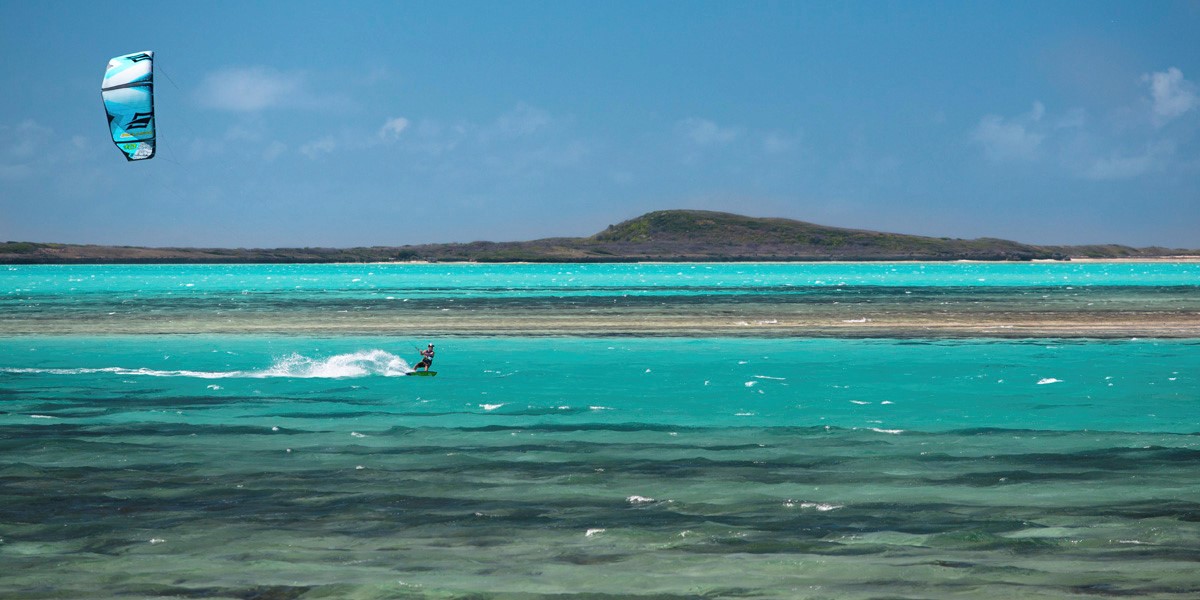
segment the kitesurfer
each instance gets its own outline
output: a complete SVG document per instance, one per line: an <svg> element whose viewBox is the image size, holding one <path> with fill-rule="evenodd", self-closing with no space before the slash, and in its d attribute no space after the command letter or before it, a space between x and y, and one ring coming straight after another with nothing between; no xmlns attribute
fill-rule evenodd
<svg viewBox="0 0 1200 600"><path fill-rule="evenodd" d="M422 368L426 371L428 371L432 363L434 356L434 343L429 343L427 349L419 352L422 358L414 367L414 371Z"/></svg>

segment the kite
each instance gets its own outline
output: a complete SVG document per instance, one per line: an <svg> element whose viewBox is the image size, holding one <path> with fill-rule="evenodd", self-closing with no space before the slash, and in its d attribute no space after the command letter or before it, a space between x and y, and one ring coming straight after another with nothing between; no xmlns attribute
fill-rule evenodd
<svg viewBox="0 0 1200 600"><path fill-rule="evenodd" d="M113 142L124 154L128 161L148 160L155 155L155 123L153 93L153 51L143 51L116 57L109 61L102 85L102 97L106 112Z"/></svg>

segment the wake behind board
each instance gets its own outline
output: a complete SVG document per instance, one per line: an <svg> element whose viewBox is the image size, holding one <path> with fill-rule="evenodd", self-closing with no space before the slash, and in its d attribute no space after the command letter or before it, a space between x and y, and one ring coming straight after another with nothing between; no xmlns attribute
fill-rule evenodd
<svg viewBox="0 0 1200 600"><path fill-rule="evenodd" d="M428 376L432 377L437 375L437 372L433 371L413 371L406 374L409 376Z"/></svg>

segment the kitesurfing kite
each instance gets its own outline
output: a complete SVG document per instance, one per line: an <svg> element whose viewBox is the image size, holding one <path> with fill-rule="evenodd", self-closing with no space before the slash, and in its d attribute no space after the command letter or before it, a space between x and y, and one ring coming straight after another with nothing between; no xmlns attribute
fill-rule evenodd
<svg viewBox="0 0 1200 600"><path fill-rule="evenodd" d="M109 61L102 85L102 95L113 141L129 161L147 160L155 155L155 131L153 89L153 51L144 51L116 57Z"/></svg>

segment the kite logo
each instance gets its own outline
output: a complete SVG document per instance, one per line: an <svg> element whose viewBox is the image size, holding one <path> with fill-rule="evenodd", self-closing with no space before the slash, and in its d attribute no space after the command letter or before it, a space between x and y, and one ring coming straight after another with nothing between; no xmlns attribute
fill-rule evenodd
<svg viewBox="0 0 1200 600"><path fill-rule="evenodd" d="M134 113L134 116L126 126L125 129L129 130L132 129L144 128L148 127L153 117L152 113L139 113Z"/></svg>
<svg viewBox="0 0 1200 600"><path fill-rule="evenodd" d="M145 53L139 53L139 54L127 57L130 61L135 63L139 62L143 60L150 60L151 56Z"/></svg>

